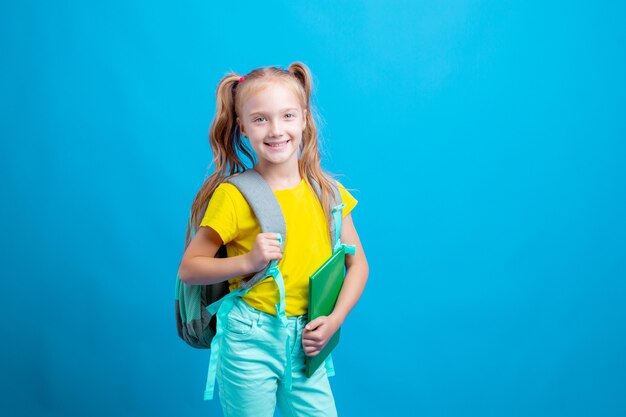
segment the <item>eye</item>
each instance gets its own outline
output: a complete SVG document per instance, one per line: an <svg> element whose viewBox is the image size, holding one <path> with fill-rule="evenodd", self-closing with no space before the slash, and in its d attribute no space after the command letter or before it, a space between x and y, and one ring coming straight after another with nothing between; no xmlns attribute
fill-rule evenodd
<svg viewBox="0 0 626 417"><path fill-rule="evenodd" d="M293 113L286 113L285 116L285 118L289 119L294 118L297 116Z"/></svg>
<svg viewBox="0 0 626 417"><path fill-rule="evenodd" d="M254 124L255 123L260 123L266 121L266 118L262 116L260 116L253 119Z"/></svg>

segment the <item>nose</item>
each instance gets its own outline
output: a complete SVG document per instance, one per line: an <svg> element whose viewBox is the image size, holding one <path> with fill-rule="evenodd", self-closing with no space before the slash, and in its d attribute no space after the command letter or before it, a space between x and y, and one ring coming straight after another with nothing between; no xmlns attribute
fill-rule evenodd
<svg viewBox="0 0 626 417"><path fill-rule="evenodd" d="M278 137L282 136L283 132L283 128L281 122L276 120L271 121L270 132L271 137Z"/></svg>

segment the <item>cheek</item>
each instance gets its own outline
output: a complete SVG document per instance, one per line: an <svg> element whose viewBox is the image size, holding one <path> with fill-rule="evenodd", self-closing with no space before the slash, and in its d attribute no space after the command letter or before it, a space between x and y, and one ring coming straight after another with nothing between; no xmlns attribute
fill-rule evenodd
<svg viewBox="0 0 626 417"><path fill-rule="evenodd" d="M245 130L247 134L248 137L252 139L253 138L260 137L258 136L262 135L261 129L257 126L251 125L253 126L246 126Z"/></svg>

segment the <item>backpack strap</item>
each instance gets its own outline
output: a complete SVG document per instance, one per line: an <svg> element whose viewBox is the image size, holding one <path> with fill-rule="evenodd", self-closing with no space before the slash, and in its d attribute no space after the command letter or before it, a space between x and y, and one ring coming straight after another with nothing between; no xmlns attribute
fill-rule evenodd
<svg viewBox="0 0 626 417"><path fill-rule="evenodd" d="M329 229L331 248L335 249L334 248L339 240L339 235L341 227L341 223L337 223L335 214L333 214L333 220L328 224ZM342 196L336 183L333 179L331 182L334 195L331 205L334 211L336 207L342 204ZM317 195L321 204L322 199L321 188L318 182L313 179L311 184L315 191Z"/></svg>
<svg viewBox="0 0 626 417"><path fill-rule="evenodd" d="M255 169L249 169L239 174L228 178L226 181L234 185L241 193L249 204L258 220L262 232L275 232L281 234L283 241L283 246L286 238L286 224L279 203L270 187L260 174ZM241 288L249 288L267 276L266 271L269 266L269 262L268 265L248 279L242 280L240 284Z"/></svg>

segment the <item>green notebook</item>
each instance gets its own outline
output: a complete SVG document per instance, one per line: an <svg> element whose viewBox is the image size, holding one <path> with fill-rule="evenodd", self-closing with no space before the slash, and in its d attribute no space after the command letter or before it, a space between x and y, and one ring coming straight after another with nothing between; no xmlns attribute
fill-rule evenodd
<svg viewBox="0 0 626 417"><path fill-rule="evenodd" d="M343 284L345 275L345 250L342 246L341 249L336 252L310 277L309 286L309 322L320 316L328 316L333 310ZM325 360L329 354L339 342L340 328L337 331L318 355L306 358L306 368L305 372L307 377L311 376Z"/></svg>

